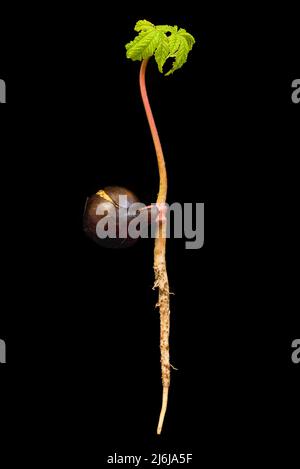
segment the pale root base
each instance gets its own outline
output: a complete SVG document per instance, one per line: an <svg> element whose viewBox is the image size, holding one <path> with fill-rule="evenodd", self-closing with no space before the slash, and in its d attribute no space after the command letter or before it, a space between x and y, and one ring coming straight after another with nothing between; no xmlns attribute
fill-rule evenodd
<svg viewBox="0 0 300 469"><path fill-rule="evenodd" d="M154 265L155 279L154 288L158 288L159 292L157 306L159 306L160 316L160 341L161 363L162 380L163 390L162 406L157 429L157 434L160 434L162 429L164 419L167 407L168 397L168 392L170 384L170 364L169 345L170 323L170 318L169 283L166 269L165 250L166 241L165 232L166 224L162 223L160 227L160 236L156 239L155 244Z"/></svg>

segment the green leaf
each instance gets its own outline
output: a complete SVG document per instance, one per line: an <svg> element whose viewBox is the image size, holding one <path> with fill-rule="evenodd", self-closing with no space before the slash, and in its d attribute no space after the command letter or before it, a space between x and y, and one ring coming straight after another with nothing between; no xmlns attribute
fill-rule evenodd
<svg viewBox="0 0 300 469"><path fill-rule="evenodd" d="M145 31L149 29L151 29L155 26L152 23L146 20L141 20L136 23L134 30L138 32L143 31Z"/></svg>
<svg viewBox="0 0 300 469"><path fill-rule="evenodd" d="M169 43L168 38L165 34L161 33L160 40L160 41L155 52L155 59L158 65L158 68L161 73L163 73L163 66L165 63L169 55Z"/></svg>
<svg viewBox="0 0 300 469"><path fill-rule="evenodd" d="M169 57L176 58L173 62L172 68L165 75L167 76L171 74L176 70L182 67L187 60L188 54L192 48L195 42L195 40L192 35L188 33L182 27L178 32L174 32L169 38L169 44L170 52Z"/></svg>
<svg viewBox="0 0 300 469"><path fill-rule="evenodd" d="M149 57L153 55L159 43L160 37L160 33L154 28L150 28L146 31L141 32L133 41L126 45L127 55L126 53L127 58L134 60L141 60Z"/></svg>
<svg viewBox="0 0 300 469"><path fill-rule="evenodd" d="M180 44L180 36L177 34L175 33L168 37L169 45L170 56L175 56L176 53L179 48Z"/></svg>
<svg viewBox="0 0 300 469"><path fill-rule="evenodd" d="M163 25L160 25L156 26L156 29L165 33L169 32L170 33L174 33L172 32L177 31L178 27L176 26Z"/></svg>
<svg viewBox="0 0 300 469"><path fill-rule="evenodd" d="M136 23L134 30L140 33L133 39L134 40L125 45L127 58L134 60L142 60L150 57L154 55L160 72L163 73L163 66L168 58L174 58L171 70L166 75L166 76L171 74L182 66L186 61L189 53L192 48L195 41L192 35L182 28L178 30L178 26L160 25L156 26L146 20L141 20Z"/></svg>
<svg viewBox="0 0 300 469"><path fill-rule="evenodd" d="M191 51L193 45L195 42L195 40L193 36L184 29L182 28L179 29L178 34L185 38L187 41L189 45Z"/></svg>

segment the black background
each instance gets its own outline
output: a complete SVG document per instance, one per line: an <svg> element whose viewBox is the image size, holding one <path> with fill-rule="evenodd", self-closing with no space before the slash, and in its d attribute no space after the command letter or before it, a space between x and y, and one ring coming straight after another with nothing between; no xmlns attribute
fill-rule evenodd
<svg viewBox="0 0 300 469"><path fill-rule="evenodd" d="M207 456L213 465L218 459L235 464L250 460L267 462L273 456L293 459L297 426L296 381L300 366L291 362L291 341L299 336L296 275L292 272L299 254L296 242L297 162L300 105L291 102L291 82L300 76L298 56L299 36L295 16L290 12L264 12L257 10L207 12L204 8L185 14L155 14L142 9L133 13L110 12L99 17L95 9L74 7L67 13L56 9L40 15L33 28L18 29L18 24L3 37L0 76L7 84L7 105L1 107L3 250L3 304L1 313L0 336L7 344L7 365L1 365L1 389L4 393L5 443L17 438L24 455L38 458L36 447L46 449L47 459L68 461L74 457L88 465L95 459L102 464L110 453L142 454L146 457L153 452L192 452L197 465ZM159 351L159 320L152 284L153 241L143 240L130 250L103 250L83 236L82 215L86 197L109 184L127 186L146 204L155 201L158 183L155 155L138 88L138 64L125 59L124 45L134 37L133 26L141 17L160 24L179 24L197 38L187 64L170 78L160 75L153 60L149 65L146 84L165 153L169 179L168 202L205 202L205 245L199 251L185 250L183 239L168 241L168 267L171 290L171 363L180 370L173 371L168 411L162 436L155 436L161 398ZM288 455L282 440L288 440Z"/></svg>

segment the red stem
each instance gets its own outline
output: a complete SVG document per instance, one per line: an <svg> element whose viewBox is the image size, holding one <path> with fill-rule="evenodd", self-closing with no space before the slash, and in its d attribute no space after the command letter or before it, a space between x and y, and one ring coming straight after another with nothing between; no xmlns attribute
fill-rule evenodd
<svg viewBox="0 0 300 469"><path fill-rule="evenodd" d="M157 203L165 203L167 194L167 176L165 162L161 144L154 118L148 98L145 80L146 69L148 64L149 58L143 60L141 65L139 79L141 95L143 102L147 118L151 132L154 144L157 157L160 178L159 191L157 199Z"/></svg>

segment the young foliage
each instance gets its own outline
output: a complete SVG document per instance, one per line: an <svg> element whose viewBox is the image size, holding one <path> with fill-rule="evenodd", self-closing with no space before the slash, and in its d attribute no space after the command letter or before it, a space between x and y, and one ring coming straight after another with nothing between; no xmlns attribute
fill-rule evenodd
<svg viewBox="0 0 300 469"><path fill-rule="evenodd" d="M139 33L133 40L126 45L126 55L129 59L141 61L154 55L159 71L163 74L163 67L168 58L173 58L172 68L165 74L167 76L171 74L182 66L187 60L188 54L191 50L195 42L194 37L183 28L178 29L178 26L160 25L156 26L146 20L141 20L136 23L134 30Z"/></svg>

